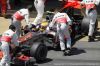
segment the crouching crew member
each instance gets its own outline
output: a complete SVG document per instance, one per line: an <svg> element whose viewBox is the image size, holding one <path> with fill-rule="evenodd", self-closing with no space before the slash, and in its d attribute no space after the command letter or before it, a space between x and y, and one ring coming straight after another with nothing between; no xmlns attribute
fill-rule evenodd
<svg viewBox="0 0 100 66"><path fill-rule="evenodd" d="M1 44L2 42L1 49L3 53L3 56L0 63L0 66L10 66L10 60L11 60L9 48L10 44L13 44L13 48L17 46L19 46L18 39L18 37L16 33L15 34L16 29L15 26L11 25L10 25L8 30L3 33L1 39Z"/></svg>

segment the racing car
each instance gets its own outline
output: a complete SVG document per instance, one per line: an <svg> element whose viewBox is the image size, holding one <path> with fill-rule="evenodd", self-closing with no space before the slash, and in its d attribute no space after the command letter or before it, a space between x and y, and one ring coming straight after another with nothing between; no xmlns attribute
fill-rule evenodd
<svg viewBox="0 0 100 66"><path fill-rule="evenodd" d="M13 52L13 49L11 49L11 52L15 55L12 57L11 55L12 58L11 63L12 65L25 66L30 66L30 63L32 65L36 62L42 62L46 60L48 50L45 44L46 43L45 39L47 39L44 35L43 33L29 32L28 33L18 39L20 43L19 45L20 46L15 48L18 49ZM2 54L3 55L1 50L0 53L0 58L2 58Z"/></svg>
<svg viewBox="0 0 100 66"><path fill-rule="evenodd" d="M71 19L72 21L72 25L70 30L69 28L72 41L72 44L74 44L74 43L77 39L78 38L82 37L83 35L87 35L88 34L89 26L89 21L90 23L89 17L84 17L81 13L79 9L69 8L66 10L64 11L67 12L67 13ZM47 34L43 35L49 39L47 41L51 42L48 44L50 45L54 48L57 48L59 44L59 41L56 28L54 27L53 26L52 30L50 30ZM31 31L34 32L40 32L40 33L45 31L46 28L52 20L52 19L54 15L54 13L50 11L47 11L46 17L46 21L41 23L40 25L39 23L39 28L38 29L36 28L32 28ZM97 31L98 23L98 21L96 21L95 26L95 33ZM24 34L29 33L27 32L31 32L25 28L22 30L24 30ZM76 12L78 13L73 13Z"/></svg>

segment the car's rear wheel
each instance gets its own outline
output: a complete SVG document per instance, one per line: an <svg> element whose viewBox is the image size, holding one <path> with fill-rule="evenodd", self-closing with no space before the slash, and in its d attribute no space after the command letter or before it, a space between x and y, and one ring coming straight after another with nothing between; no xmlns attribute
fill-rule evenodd
<svg viewBox="0 0 100 66"><path fill-rule="evenodd" d="M86 34L87 35L89 31L90 18L88 17L84 17L82 21L81 26L82 33ZM98 24L98 20L96 20L95 25L94 31L95 29L94 34L97 30Z"/></svg>

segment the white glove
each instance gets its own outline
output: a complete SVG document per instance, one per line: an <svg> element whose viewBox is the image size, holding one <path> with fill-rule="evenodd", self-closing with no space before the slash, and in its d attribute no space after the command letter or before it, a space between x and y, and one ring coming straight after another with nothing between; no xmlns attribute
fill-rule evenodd
<svg viewBox="0 0 100 66"><path fill-rule="evenodd" d="M49 32L50 30L50 28L48 26L46 29L46 32Z"/></svg>
<svg viewBox="0 0 100 66"><path fill-rule="evenodd" d="M100 0L96 0L95 3L97 5L99 5L100 4Z"/></svg>
<svg viewBox="0 0 100 66"><path fill-rule="evenodd" d="M28 28L31 28L32 27L31 23L30 26L28 23Z"/></svg>
<svg viewBox="0 0 100 66"><path fill-rule="evenodd" d="M31 22L29 21L27 25L29 26L27 27L31 27Z"/></svg>

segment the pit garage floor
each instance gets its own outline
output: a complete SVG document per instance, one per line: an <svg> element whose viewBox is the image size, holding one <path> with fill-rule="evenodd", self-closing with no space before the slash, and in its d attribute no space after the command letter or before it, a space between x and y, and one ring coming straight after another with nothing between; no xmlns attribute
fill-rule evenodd
<svg viewBox="0 0 100 66"><path fill-rule="evenodd" d="M0 17L0 34L1 34L6 30L8 29L9 25L11 20L10 19L6 19L2 17ZM85 36L83 37L77 41L87 41L89 39L87 38L89 37ZM100 31L100 22L98 22L98 34ZM26 24L24 20L22 22L23 27L24 26L26 25ZM30 21L33 22L34 18L30 18ZM99 38L100 36L98 35L97 34L96 38ZM97 40L99 39L94 39ZM45 20L44 19L44 21L45 21Z"/></svg>

